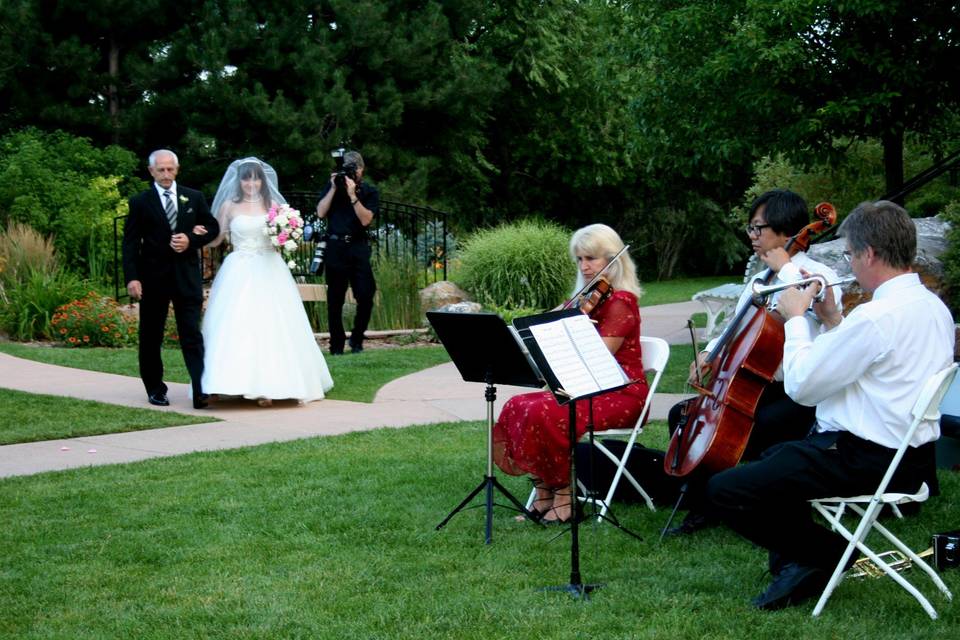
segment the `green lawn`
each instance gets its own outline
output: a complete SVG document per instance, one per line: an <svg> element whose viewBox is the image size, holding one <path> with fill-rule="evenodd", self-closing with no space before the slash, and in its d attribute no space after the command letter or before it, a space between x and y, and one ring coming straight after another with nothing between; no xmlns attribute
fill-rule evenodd
<svg viewBox="0 0 960 640"><path fill-rule="evenodd" d="M641 308L655 305L687 301L691 300L692 296L700 291L723 284L742 281L743 275L701 277L695 278L683 278L664 281L643 282L644 294L640 302Z"/></svg>
<svg viewBox="0 0 960 640"><path fill-rule="evenodd" d="M4 407L0 415L0 445L123 432L220 421L212 417L187 415L171 412L127 407L65 397L27 393L0 388L0 406Z"/></svg>
<svg viewBox="0 0 960 640"><path fill-rule="evenodd" d="M326 355L326 361L336 386L328 395L330 399L371 402L379 387L396 378L450 360L442 346L368 349L361 353L333 357ZM104 348L80 349L1 342L0 351L19 357L62 366L138 377L137 353L135 348L116 349ZM179 349L163 349L166 382L190 382Z"/></svg>
<svg viewBox="0 0 960 640"><path fill-rule="evenodd" d="M505 639L574 638L780 638L954 638L960 619L960 608L934 598L942 619L932 622L910 597L888 579L842 583L819 619L811 619L812 604L774 613L754 611L748 601L765 587L765 554L725 529L708 530L689 539L657 541L668 511L616 505L615 514L644 540L636 541L606 523L581 526L579 558L584 581L604 583L587 603L541 587L566 584L570 577L570 538L559 530L514 522L510 511L495 509L492 545L483 545L484 509L463 510L440 532L433 528L484 477L486 434L482 423L459 423L378 431L0 480L0 637L13 639L190 638L397 638ZM915 548L926 548L932 532L957 528L958 508L951 499L939 498L925 506L922 515L889 525ZM497 475L520 500L530 488L527 480ZM958 475L942 475L945 495L957 495ZM652 425L642 438L649 442L663 442L662 425ZM960 593L960 570L943 573L954 593Z"/></svg>

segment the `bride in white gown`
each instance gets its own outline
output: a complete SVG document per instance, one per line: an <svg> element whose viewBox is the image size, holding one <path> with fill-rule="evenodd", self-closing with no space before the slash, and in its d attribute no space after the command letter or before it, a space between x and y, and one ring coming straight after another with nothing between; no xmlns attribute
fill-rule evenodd
<svg viewBox="0 0 960 640"><path fill-rule="evenodd" d="M305 402L321 399L333 386L333 380L315 339L294 280L282 257L272 246L266 232L266 215L271 205L287 202L277 189L276 172L267 164L254 157L231 162L214 199L212 212L221 224L221 236L209 246L214 246L226 239L232 248L216 274L202 325L205 352L202 387L207 393L256 399L265 407L277 399L295 399Z"/></svg>

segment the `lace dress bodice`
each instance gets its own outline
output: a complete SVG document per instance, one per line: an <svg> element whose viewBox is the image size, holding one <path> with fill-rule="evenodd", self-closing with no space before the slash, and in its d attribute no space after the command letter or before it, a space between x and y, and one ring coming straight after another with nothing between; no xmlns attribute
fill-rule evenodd
<svg viewBox="0 0 960 640"><path fill-rule="evenodd" d="M231 244L235 252L254 253L261 253L273 250L268 235L266 235L265 214L259 215L238 215L232 218L229 224Z"/></svg>

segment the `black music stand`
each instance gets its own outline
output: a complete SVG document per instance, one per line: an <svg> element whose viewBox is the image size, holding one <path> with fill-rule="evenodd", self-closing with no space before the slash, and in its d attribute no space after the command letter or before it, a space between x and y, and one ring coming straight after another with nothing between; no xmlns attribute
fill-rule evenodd
<svg viewBox="0 0 960 640"><path fill-rule="evenodd" d="M583 316L582 312L577 309L570 309L514 319L514 324L527 347L532 358L543 375L545 381L559 404L567 404L569 408L569 445L571 500L571 571L569 584L545 587L544 590L569 592L574 598L589 599L589 593L603 586L602 584L583 584L579 563L579 527L575 449L577 441L576 432L576 401L594 397L632 384L635 380L628 380L622 370L620 372L623 379L621 383L601 385L600 389L574 397L563 389L561 383L550 366L546 355L530 330L532 325L561 321L565 318Z"/></svg>
<svg viewBox="0 0 960 640"><path fill-rule="evenodd" d="M440 530L482 490L486 490L486 519L485 542L490 545L492 538L493 488L497 489L515 505L520 512L532 519L535 517L493 476L493 447L494 403L496 399L495 383L539 388L545 385L502 318L493 313L463 313L431 311L426 314L437 335L456 366L464 381L485 383L486 387L484 396L487 403L487 465L485 477L476 488L435 527Z"/></svg>

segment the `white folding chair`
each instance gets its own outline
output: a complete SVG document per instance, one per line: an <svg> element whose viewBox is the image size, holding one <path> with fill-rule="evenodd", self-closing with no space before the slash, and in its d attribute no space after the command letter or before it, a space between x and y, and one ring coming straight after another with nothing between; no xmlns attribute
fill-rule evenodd
<svg viewBox="0 0 960 640"><path fill-rule="evenodd" d="M643 425L649 413L653 397L667 363L670 351L668 343L664 339L653 337L640 337L644 370L647 374L648 386L648 393L643 407L636 423L631 428L611 429L600 432L604 438L611 437L627 438L627 444L621 457L609 450L600 440L595 440L595 448L618 466L606 495L602 502L598 520L605 515L621 478L626 478L643 498L650 510L655 510L652 499L626 467L633 445L643 429ZM526 505L528 509L533 505L537 489L533 489ZM580 500L601 502L593 498L580 496ZM582 494L586 494L582 486L578 488Z"/></svg>
<svg viewBox="0 0 960 640"><path fill-rule="evenodd" d="M832 529L848 540L848 545L813 611L813 616L818 616L832 593L843 577L845 566L851 557L855 548L860 550L879 568L913 596L933 619L937 619L937 613L925 596L921 593L887 562L864 543L870 531L877 531L891 543L912 562L912 566L920 567L931 579L948 600L952 599L952 594L938 575L926 562L877 521L880 511L885 504L895 508L897 504L925 501L929 495L929 490L925 482L915 494L887 493L886 490L919 424L924 421L939 420L939 406L957 371L957 364L952 364L928 379L912 409L912 422L878 487L874 494L849 497L833 497L810 500L811 505L830 523ZM860 522L853 533L841 523L846 507L860 515Z"/></svg>

